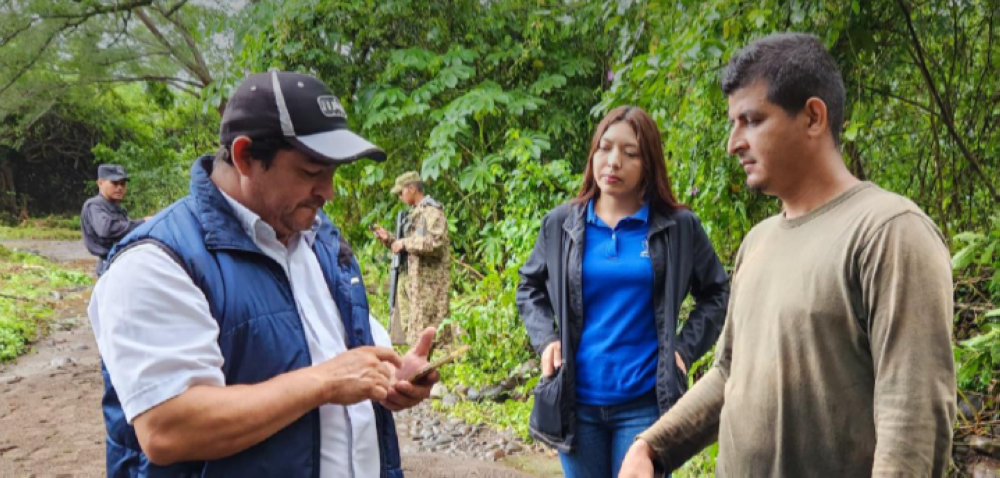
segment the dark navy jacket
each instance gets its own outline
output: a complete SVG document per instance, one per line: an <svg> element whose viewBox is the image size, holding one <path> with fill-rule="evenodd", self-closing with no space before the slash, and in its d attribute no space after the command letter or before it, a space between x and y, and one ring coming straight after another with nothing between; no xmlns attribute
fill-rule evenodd
<svg viewBox="0 0 1000 478"><path fill-rule="evenodd" d="M219 344L224 360L223 371L227 385L259 383L281 374L311 365L310 353L289 281L281 266L265 255L245 232L232 210L210 178L214 158L206 156L197 160L192 168L190 194L160 213L129 235L111 251L110 258L137 242L155 242L173 255L205 295L220 329ZM238 454L216 461L183 463L162 467L150 463L141 450L133 428L128 425L107 371L103 369L105 381L103 407L107 431L107 469L109 477L312 477L319 477L320 455L320 420L318 410L313 410L266 440ZM337 230L323 213L313 248L344 323L349 348L374 344L369 322L369 308L359 266ZM391 411L374 403L383 478L402 478L397 438Z"/></svg>
<svg viewBox="0 0 1000 478"><path fill-rule="evenodd" d="M532 344L540 355L551 342L562 340L562 367L551 377L543 378L535 391L535 409L560 410L541 417L528 427L535 438L563 451L571 451L575 433L575 357L584 325L582 270L587 208L585 204L566 203L557 207L545 215L532 253L520 270L521 279L516 294L518 309ZM729 295L729 279L696 215L685 208L663 213L650 208L648 237L650 257L654 272L654 305L658 351L655 392L661 416L675 403L687 389L687 377L675 363L674 352L678 352L688 368L713 346L723 327ZM695 306L678 335L677 326L682 302L689 294L695 299Z"/></svg>

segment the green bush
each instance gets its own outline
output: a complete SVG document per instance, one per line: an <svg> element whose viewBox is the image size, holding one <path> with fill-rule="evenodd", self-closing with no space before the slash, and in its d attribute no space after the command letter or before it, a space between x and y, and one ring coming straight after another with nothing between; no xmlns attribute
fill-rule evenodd
<svg viewBox="0 0 1000 478"><path fill-rule="evenodd" d="M62 269L37 256L9 250L0 246L0 283L5 284L0 294L0 362L9 361L26 352L29 345L43 332L47 330L48 320L52 317L54 304L51 300L51 292L68 287L87 285L91 283L90 277L81 272Z"/></svg>

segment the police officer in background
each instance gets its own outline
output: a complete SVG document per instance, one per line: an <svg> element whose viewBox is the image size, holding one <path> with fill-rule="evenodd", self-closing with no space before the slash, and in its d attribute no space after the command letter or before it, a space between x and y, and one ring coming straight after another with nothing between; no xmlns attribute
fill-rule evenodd
<svg viewBox="0 0 1000 478"><path fill-rule="evenodd" d="M139 220L130 220L125 209L120 204L124 198L129 178L124 168L119 165L103 164L98 167L98 180L99 194L87 200L83 206L80 218L83 241L90 253L98 257L98 261L95 267L95 272L99 277L107 268L107 255L111 248L126 235L144 222L149 217Z"/></svg>

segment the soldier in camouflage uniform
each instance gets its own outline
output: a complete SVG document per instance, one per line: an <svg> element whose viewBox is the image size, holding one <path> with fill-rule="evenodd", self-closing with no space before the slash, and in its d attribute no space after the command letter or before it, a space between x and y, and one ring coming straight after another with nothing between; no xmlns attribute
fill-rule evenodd
<svg viewBox="0 0 1000 478"><path fill-rule="evenodd" d="M380 226L375 229L376 236L395 253L405 251L408 257L405 274L400 277L398 296L399 310L408 343L417 343L413 341L425 327L433 326L438 328L437 342L446 342L450 340L448 328L439 328L439 322L449 314L450 266L450 251L446 217L442 205L425 193L422 180L417 172L407 172L398 177L391 192L412 208L404 223L404 239L398 239Z"/></svg>

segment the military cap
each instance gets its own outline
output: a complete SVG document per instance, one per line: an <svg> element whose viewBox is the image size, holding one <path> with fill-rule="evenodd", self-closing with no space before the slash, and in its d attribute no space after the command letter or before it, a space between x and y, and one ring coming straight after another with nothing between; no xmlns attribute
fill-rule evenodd
<svg viewBox="0 0 1000 478"><path fill-rule="evenodd" d="M410 184L422 181L418 173L414 171L410 171L402 174L396 178L394 186L391 190L391 194L396 195L401 194L403 187L404 187Z"/></svg>

